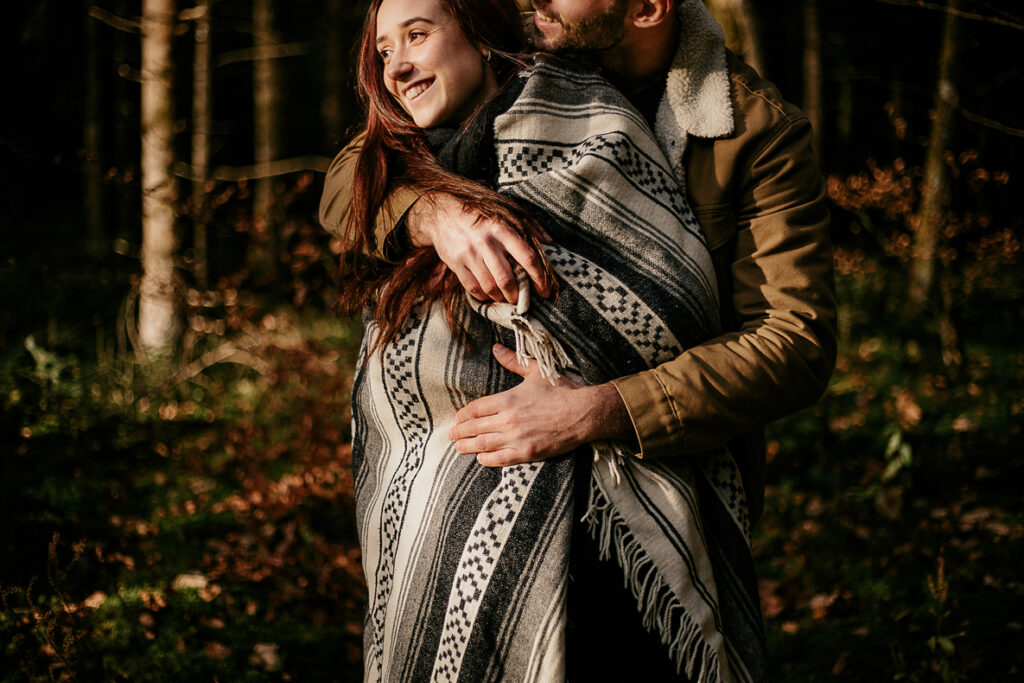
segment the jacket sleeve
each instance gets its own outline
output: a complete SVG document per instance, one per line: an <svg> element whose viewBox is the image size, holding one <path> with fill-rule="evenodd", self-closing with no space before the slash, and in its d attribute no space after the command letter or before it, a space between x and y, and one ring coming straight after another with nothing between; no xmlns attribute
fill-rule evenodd
<svg viewBox="0 0 1024 683"><path fill-rule="evenodd" d="M786 118L753 156L741 181L735 203L736 236L731 257L731 299L736 329L690 349L677 358L651 370L614 381L634 424L642 458L694 452L717 446L764 423L800 409L818 399L826 387L835 363L836 346L834 289L824 184L810 145L811 129L805 117Z"/></svg>
<svg viewBox="0 0 1024 683"><path fill-rule="evenodd" d="M352 197L352 189L359 155L362 149L365 133L361 132L346 145L331 163L327 171L319 209L319 220L324 229L339 239L346 240L347 225ZM391 188L376 218L375 236L376 240L374 256L384 258L384 246L388 237L395 229L409 208L422 195L414 186L396 185Z"/></svg>

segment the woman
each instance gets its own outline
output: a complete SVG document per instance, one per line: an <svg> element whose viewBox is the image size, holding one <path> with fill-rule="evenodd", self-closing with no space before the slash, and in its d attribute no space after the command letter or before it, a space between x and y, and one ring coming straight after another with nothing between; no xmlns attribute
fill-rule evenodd
<svg viewBox="0 0 1024 683"><path fill-rule="evenodd" d="M355 181L346 257L354 265L340 302L343 310L364 309L365 337L352 399L357 512L369 598L364 634L366 674L368 680L560 680L566 677L565 639L570 573L573 521L583 514L605 557L614 554L641 609L644 626L658 633L675 663L694 680L750 680L745 653L722 616L744 599L733 586L716 586L715 573L745 541L745 505L734 463L724 451L662 463L644 463L619 444L594 445L594 464L572 455L492 470L456 453L445 435L458 409L475 398L512 387L518 379L490 356L492 341L512 345L552 373L591 383L655 365L717 332L714 274L698 227L646 124L615 90L595 74L541 57L521 73L511 55L522 43L515 3L501 0L376 0L370 9L360 54L359 85L368 105L367 131ZM508 197L517 198L557 241L543 249L560 282L557 302L521 294L518 305L469 303L450 274L436 276L436 256L414 252L395 265L366 260L374 242L374 218L391 181L398 179L474 201L528 236L530 219ZM497 186L497 195L463 177Z"/></svg>

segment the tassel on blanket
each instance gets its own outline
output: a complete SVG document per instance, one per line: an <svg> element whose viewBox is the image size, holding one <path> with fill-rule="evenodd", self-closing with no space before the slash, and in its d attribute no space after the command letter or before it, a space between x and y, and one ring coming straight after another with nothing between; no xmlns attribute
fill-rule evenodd
<svg viewBox="0 0 1024 683"><path fill-rule="evenodd" d="M675 663L677 671L684 672L688 679L700 683L716 683L722 680L731 680L727 669L723 669L713 648L705 641L698 625L689 618L683 605L670 588L643 547L601 489L597 479L592 477L588 510L581 522L586 524L589 534L598 544L599 557L604 561L614 556L624 575L624 583L637 601L644 629L658 634L663 644L668 646L670 656Z"/></svg>
<svg viewBox="0 0 1024 683"><path fill-rule="evenodd" d="M515 333L516 356L518 363L525 365L528 360L536 360L542 377L554 385L561 375L558 369L568 367L571 361L561 344L541 324L531 320L528 316L531 294L529 277L524 269L517 265L516 272L519 290L515 312L510 317L510 325Z"/></svg>
<svg viewBox="0 0 1024 683"><path fill-rule="evenodd" d="M560 376L559 368L565 368L571 363L570 359L559 342L550 335L545 328L538 323L531 321L527 316L516 313L510 318L515 337L517 362L525 365L528 360L533 360L537 362L541 375L553 385L557 382Z"/></svg>

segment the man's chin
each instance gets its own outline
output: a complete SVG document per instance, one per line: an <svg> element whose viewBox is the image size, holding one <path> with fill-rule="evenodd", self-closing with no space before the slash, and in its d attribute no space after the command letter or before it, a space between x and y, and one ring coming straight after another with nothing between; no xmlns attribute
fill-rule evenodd
<svg viewBox="0 0 1024 683"><path fill-rule="evenodd" d="M558 52L561 48L561 32L545 33L541 31L538 27L531 22L528 37L530 42L535 49L548 52Z"/></svg>

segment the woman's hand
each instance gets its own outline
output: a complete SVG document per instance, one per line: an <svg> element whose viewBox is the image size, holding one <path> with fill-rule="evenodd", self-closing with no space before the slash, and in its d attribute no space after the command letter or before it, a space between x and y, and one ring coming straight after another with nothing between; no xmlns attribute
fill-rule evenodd
<svg viewBox="0 0 1024 683"><path fill-rule="evenodd" d="M537 292L543 296L548 295L540 259L523 239L507 224L485 218L471 207L465 206L454 196L444 193L431 193L415 202L406 214L406 224L412 244L418 247L433 246L441 261L452 270L468 293L477 300L516 303L518 296L518 285L511 261L520 264L533 282ZM537 236L544 242L550 242L550 237L545 233Z"/></svg>
<svg viewBox="0 0 1024 683"><path fill-rule="evenodd" d="M623 437L632 431L632 425L617 390L609 384L583 386L562 378L554 385L542 378L536 363L519 364L513 351L501 345L494 345L493 352L501 366L525 378L521 384L505 392L477 399L460 410L456 416L457 424L447 434L460 454L476 454L479 464L495 467L543 460L569 451L581 444L594 440Z"/></svg>

